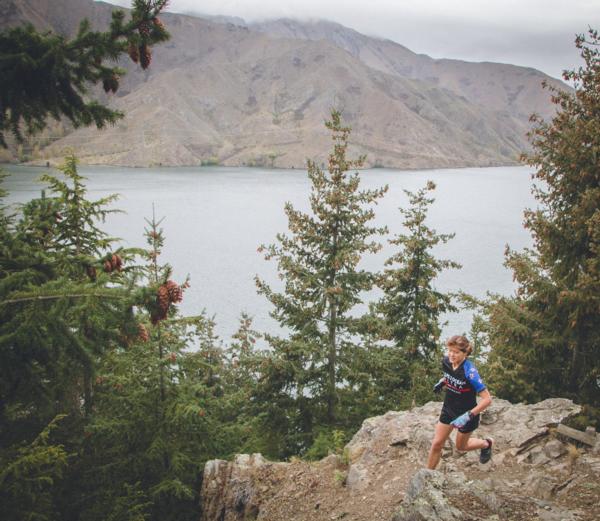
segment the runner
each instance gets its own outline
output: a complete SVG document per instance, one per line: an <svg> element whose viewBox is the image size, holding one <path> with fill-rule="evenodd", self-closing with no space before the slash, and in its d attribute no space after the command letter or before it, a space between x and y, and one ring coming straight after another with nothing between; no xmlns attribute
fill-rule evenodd
<svg viewBox="0 0 600 521"><path fill-rule="evenodd" d="M480 450L480 463L486 463L491 459L493 439L489 438L483 439L471 438L472 433L479 425L480 413L490 405L492 400L489 392L480 377L476 368L468 358L472 351L472 347L469 342L464 336L454 335L446 343L448 352L441 365L445 376L434 386L434 391L441 392L442 388L446 386L446 393L441 413L435 431L427 462L427 469L435 469L439 462L444 445L454 428L458 430L456 437L456 448L460 451ZM481 398L477 404L477 395Z"/></svg>

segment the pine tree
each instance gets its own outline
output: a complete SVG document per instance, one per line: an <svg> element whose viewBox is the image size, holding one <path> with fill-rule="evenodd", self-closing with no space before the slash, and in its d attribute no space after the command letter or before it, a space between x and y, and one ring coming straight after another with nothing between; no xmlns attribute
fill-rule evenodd
<svg viewBox="0 0 600 521"><path fill-rule="evenodd" d="M45 195L24 205L20 221L5 220L3 228L4 239L0 259L0 356L2 360L2 380L0 391L2 418L8 404L22 406L24 410L41 412L40 421L43 426L64 407L74 411L79 408L78 381L83 373L84 402L88 413L91 407L94 358L111 342L116 342L127 325L132 296L122 273L122 263L130 257L126 250L113 250L114 241L97 227L97 222L102 221L111 210L104 208L116 198L112 196L93 202L87 201L83 179L77 174L75 157L68 157L63 167L64 181L50 175L43 178L53 192L52 198ZM101 270L104 261L111 269Z"/></svg>
<svg viewBox="0 0 600 521"><path fill-rule="evenodd" d="M307 450L317 426L325 425L332 429L344 419L339 409L339 389L347 379L347 372L351 370L358 346L355 341L358 319L353 313L361 302L361 293L373 288L374 274L359 268L359 262L364 254L377 252L381 245L371 238L386 231L369 225L374 216L373 206L388 188L359 191L360 179L358 173L348 174L347 170L361 167L364 158L349 161L346 157L350 128L342 125L340 112L333 111L326 127L331 130L334 146L329 158L328 173L323 172L314 161L308 161L308 175L311 182L310 204L312 213L306 214L295 209L288 203L285 207L290 235L278 234L276 244L261 248L267 259L275 259L285 287L281 294L257 278L259 292L267 297L275 307L271 315L284 327L290 330L289 339L266 335L274 354L265 369L264 384L274 398L271 413L277 416L274 427L284 433L287 454Z"/></svg>
<svg viewBox="0 0 600 521"><path fill-rule="evenodd" d="M500 396L513 400L531 401L553 396L570 397L578 402L596 407L600 406L600 277L600 96L600 39L597 31L590 29L587 38L582 34L575 40L585 64L577 70L565 72L564 79L573 81L575 89L573 93L550 88L552 100L557 106L557 113L549 123L532 116L535 125L530 134L533 151L522 159L536 170L532 177L539 182L533 189L540 208L525 212L525 227L532 232L534 246L520 253L507 249L506 264L512 271L518 287L514 297L496 297L487 302L484 311L489 320L487 333L491 348L487 378Z"/></svg>
<svg viewBox="0 0 600 521"><path fill-rule="evenodd" d="M240 317L238 330L233 336L232 340L225 353L226 360L230 369L229 373L232 379L231 385L240 389L248 390L254 387L259 375L256 365L257 353L256 342L263 336L252 328L252 319L247 313L243 312ZM245 398L249 399L250 395Z"/></svg>
<svg viewBox="0 0 600 521"><path fill-rule="evenodd" d="M122 514L127 519L183 520L195 518L198 487L197 478L205 461L210 458L227 456L238 447L235 439L225 439L223 432L228 426L222 421L223 363L220 346L214 331L214 322L201 315L193 317L180 317L177 307L189 282L178 286L171 278L173 269L167 264L160 264L159 260L165 241L160 221L154 217L147 221L146 236L150 248L146 253L147 264L138 271L143 304L138 307L133 320L138 332L129 342L114 346L101 357L97 370L94 412L86 428L79 467L84 489L78 492L84 499L72 517L88 520L121 519Z"/></svg>
<svg viewBox="0 0 600 521"><path fill-rule="evenodd" d="M435 288L435 280L443 270L461 268L460 264L450 260L436 258L432 251L437 245L447 243L455 234L440 234L427 226L426 221L428 210L434 199L426 196L435 189L435 184L429 180L426 186L415 193L405 190L409 200L409 207L399 209L404 218L403 225L407 232L395 236L389 243L400 248L384 263L387 267L379 278L378 285L383 290L383 296L373 307L374 314L380 318L380 333L384 340L391 342L391 346L379 348L379 355L384 357L386 364L381 380L386 405L391 406L399 400L405 406L430 399L431 380L436 378L440 352L439 345L442 315L458 311L453 301L458 295L441 292Z"/></svg>
<svg viewBox="0 0 600 521"><path fill-rule="evenodd" d="M105 207L115 199L111 196L94 202L88 201L83 178L77 173L75 157L68 157L63 168L64 179L48 175L44 179L52 192L22 206L19 217L11 216L4 207L0 221L2 243L0 253L0 442L0 459L4 464L20 445L34 442L58 414L67 415L56 434L57 438L72 447L76 443L93 409L94 387L93 378L100 359L109 347L125 343L130 329L137 330L131 312L136 296L126 277L129 269L126 265L133 255L127 250L114 250L114 241L96 226L111 211ZM53 500L47 509L60 511L58 503L70 494L59 494L64 467L61 457L45 463L45 479L51 492L45 495ZM32 452L32 457L57 450L58 443ZM27 513L21 512L22 517L34 516L39 505L31 504Z"/></svg>
<svg viewBox="0 0 600 521"><path fill-rule="evenodd" d="M69 40L58 34L37 32L31 24L10 29L0 33L0 146L6 147L5 132L10 131L19 142L23 142L22 125L29 134L44 130L49 116L58 119L63 116L67 117L75 127L94 125L100 128L123 117L122 113L87 98L89 86L101 83L105 92L116 92L125 69L107 63L126 53L145 70L149 66L151 59L151 45L167 40L169 36L158 16L169 0L134 0L130 20L126 22L124 10L113 10L109 31L91 31L89 20L83 20L75 37Z"/></svg>
<svg viewBox="0 0 600 521"><path fill-rule="evenodd" d="M239 449L245 453L254 453L258 452L266 456L278 457L278 452L269 441L270 433L263 428L260 416L264 411L264 404L256 399L264 361L268 358L269 354L257 348L257 341L262 338L261 334L253 329L252 318L244 311L240 316L238 329L234 334L224 353L224 396L221 404L224 424L223 431L223 437L237 440ZM264 400L269 401L269 397L265 395Z"/></svg>
<svg viewBox="0 0 600 521"><path fill-rule="evenodd" d="M376 307L378 312L383 315L386 328L386 336L393 341L396 347L405 351L408 356L422 359L430 357L437 349L442 325L440 321L443 314L457 311L457 307L451 302L458 296L453 294L446 294L436 290L433 284L443 270L461 268L460 264L453 261L435 258L432 250L439 244L444 244L453 238L455 234L439 234L425 224L428 210L434 199L426 196L427 192L435 190L435 184L430 181L427 186L415 193L405 190L411 206L407 209L399 208L404 218L403 224L407 233L398 235L389 242L401 249L386 261L386 268L378 283L385 294Z"/></svg>

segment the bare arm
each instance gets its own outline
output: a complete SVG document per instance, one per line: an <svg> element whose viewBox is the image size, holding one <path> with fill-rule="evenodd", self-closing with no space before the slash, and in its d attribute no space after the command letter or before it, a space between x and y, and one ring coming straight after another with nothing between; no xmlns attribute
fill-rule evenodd
<svg viewBox="0 0 600 521"><path fill-rule="evenodd" d="M491 405L492 401L491 395L487 389L483 389L478 395L480 399L478 403L471 411L472 415L477 415L479 414Z"/></svg>

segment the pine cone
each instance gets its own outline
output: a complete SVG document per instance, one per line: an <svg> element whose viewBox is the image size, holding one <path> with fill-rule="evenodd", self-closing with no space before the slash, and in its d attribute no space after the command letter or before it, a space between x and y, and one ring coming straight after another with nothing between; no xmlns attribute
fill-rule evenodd
<svg viewBox="0 0 600 521"><path fill-rule="evenodd" d="M166 317L160 309L152 313L150 319L152 324L155 325Z"/></svg>
<svg viewBox="0 0 600 521"><path fill-rule="evenodd" d="M108 260L106 260L103 264L105 272L110 273L112 272L112 265L110 261Z"/></svg>
<svg viewBox="0 0 600 521"><path fill-rule="evenodd" d="M164 25L160 19L155 17L155 18L152 19L152 22L156 28L162 31L164 31Z"/></svg>
<svg viewBox="0 0 600 521"><path fill-rule="evenodd" d="M169 295L169 299L171 303L177 303L182 301L183 297L183 293L181 288L173 281L169 280L166 284L167 290Z"/></svg>
<svg viewBox="0 0 600 521"><path fill-rule="evenodd" d="M95 267L93 266L87 266L86 268L86 272L91 281L95 281L97 277L97 272Z"/></svg>
<svg viewBox="0 0 600 521"><path fill-rule="evenodd" d="M128 53L131 59L134 63L138 63L140 58L140 56L138 48L133 42L130 42L128 48Z"/></svg>
<svg viewBox="0 0 600 521"><path fill-rule="evenodd" d="M183 298L183 291L174 281L168 280L167 282L159 287L157 291L157 309L154 310L151 315L151 321L154 325L167 317L168 310L171 304L181 302Z"/></svg>
<svg viewBox="0 0 600 521"><path fill-rule="evenodd" d="M149 334L144 324L138 324L138 337L142 342L146 342L150 339Z"/></svg>
<svg viewBox="0 0 600 521"><path fill-rule="evenodd" d="M113 254L110 261L112 267L112 271L119 271L119 273L122 269L122 259L119 255L115 254Z"/></svg>
<svg viewBox="0 0 600 521"><path fill-rule="evenodd" d="M140 60L140 64L143 70L147 69L151 62L151 52L147 45L144 44L139 47Z"/></svg>
<svg viewBox="0 0 600 521"><path fill-rule="evenodd" d="M119 77L115 74L114 73L111 77L103 80L103 87L106 93L111 92L115 93L118 89L119 85Z"/></svg>
<svg viewBox="0 0 600 521"><path fill-rule="evenodd" d="M170 298L168 289L166 285L163 285L159 287L157 294L157 301L160 309L166 311L170 304Z"/></svg>

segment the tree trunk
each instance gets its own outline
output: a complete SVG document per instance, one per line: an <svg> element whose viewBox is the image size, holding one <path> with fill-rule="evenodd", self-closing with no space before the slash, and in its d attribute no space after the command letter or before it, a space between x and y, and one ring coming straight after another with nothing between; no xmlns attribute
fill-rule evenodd
<svg viewBox="0 0 600 521"><path fill-rule="evenodd" d="M92 402L93 398L92 383L92 370L88 367L84 367L83 376L84 405L84 412L86 417L90 416L92 412L93 403Z"/></svg>
<svg viewBox="0 0 600 521"><path fill-rule="evenodd" d="M571 359L569 379L569 389L574 397L579 397L581 366L581 352L580 345L584 345L585 341L585 336L578 322L576 332L576 340L571 355Z"/></svg>
<svg viewBox="0 0 600 521"><path fill-rule="evenodd" d="M328 385L327 408L327 416L330 426L334 425L335 419L336 386L335 371L337 360L336 332L337 312L337 304L333 296L332 298L331 296L329 314L329 341L328 370Z"/></svg>

